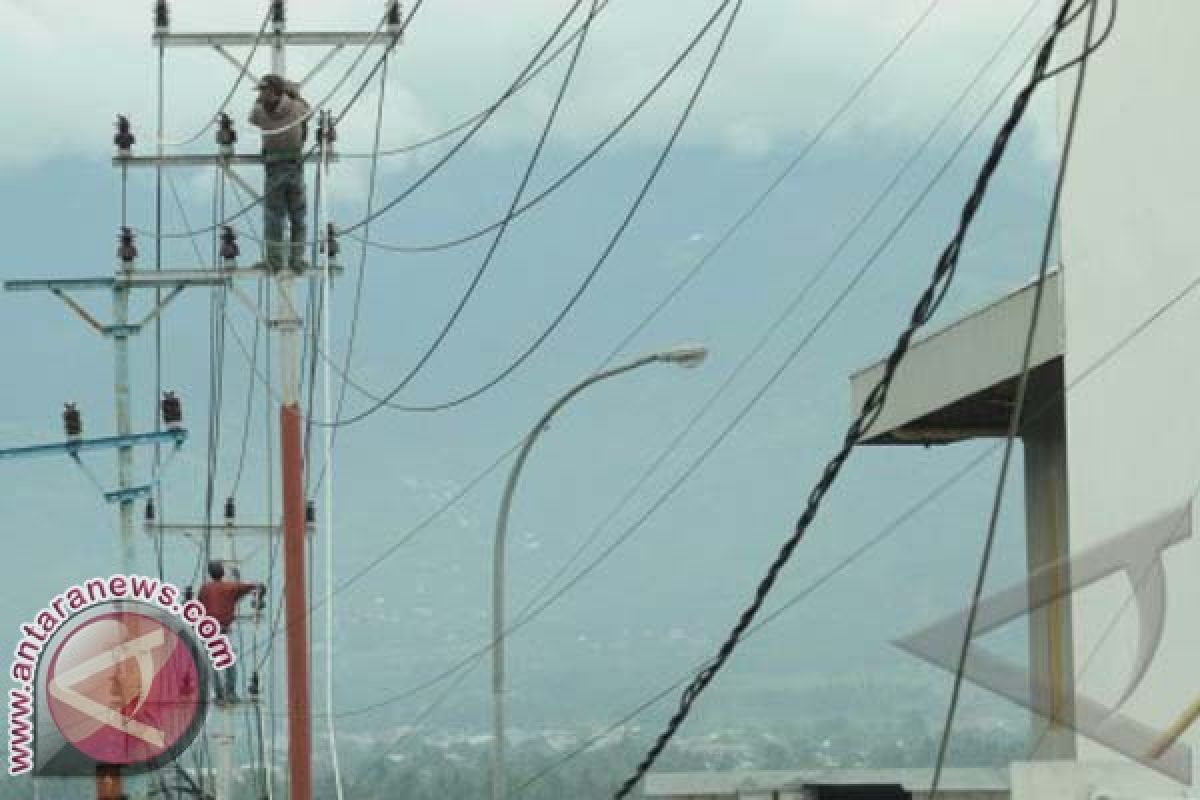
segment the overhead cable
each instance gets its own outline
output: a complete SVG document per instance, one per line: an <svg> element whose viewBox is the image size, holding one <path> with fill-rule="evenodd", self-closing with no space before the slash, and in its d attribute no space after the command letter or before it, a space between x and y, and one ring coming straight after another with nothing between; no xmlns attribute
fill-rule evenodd
<svg viewBox="0 0 1200 800"><path fill-rule="evenodd" d="M785 541L756 588L752 601L743 611L710 664L692 680L682 694L677 710L654 744L614 795L615 800L627 797L647 773L688 716L696 701L732 655L745 631L750 625L815 517L825 495L834 484L850 454L881 414L894 376L914 337L938 308L953 280L963 242L1017 126L1023 118L1033 94L1040 84L1073 0L1066 0L1054 28L1039 54L1030 80L1017 96L1009 115L1002 126L964 207L956 230L939 259L929 284L914 307L909 323L901 333L877 383L868 394L861 411L848 428L842 446L828 462L822 475L814 487L792 533Z"/></svg>
<svg viewBox="0 0 1200 800"><path fill-rule="evenodd" d="M1090 7L1084 40L1084 51L1078 61L1079 73L1075 83L1053 196L1046 224L1032 310L1024 343L1021 365L1003 448L1003 452L981 554L955 670L950 699L940 737L929 796L933 800L937 796L962 687L967 659L994 546L999 517L1015 442L1022 424L1032 362L1033 347L1043 304L1046 278L1055 239L1063 190L1072 152L1089 59L1092 53L1092 39L1099 0L1089 0L1084 4ZM1049 44L1035 70L1031 85L1046 79L1051 48ZM1065 0L1058 17L1060 25L1064 25L1075 0ZM1116 16L1116 0L1113 0L1112 22Z"/></svg>

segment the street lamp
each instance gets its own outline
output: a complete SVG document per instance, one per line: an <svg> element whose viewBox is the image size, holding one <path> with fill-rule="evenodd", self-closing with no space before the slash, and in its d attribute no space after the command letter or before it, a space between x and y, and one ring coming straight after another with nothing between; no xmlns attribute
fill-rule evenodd
<svg viewBox="0 0 1200 800"><path fill-rule="evenodd" d="M551 405L526 437L508 477L498 513L494 547L492 627L492 664L493 732L491 770L491 800L503 800L506 794L504 712L505 662L505 579L507 530L512 501L518 479L534 443L556 414L568 403L586 389L600 382L654 363L664 363L689 368L698 367L707 357L707 349L701 346L683 346L641 357L625 364L595 373L573 386Z"/></svg>

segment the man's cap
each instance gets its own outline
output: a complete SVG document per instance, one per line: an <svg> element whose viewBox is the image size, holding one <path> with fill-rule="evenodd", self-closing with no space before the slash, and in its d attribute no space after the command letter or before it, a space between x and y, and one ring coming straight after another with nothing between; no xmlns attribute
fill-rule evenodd
<svg viewBox="0 0 1200 800"><path fill-rule="evenodd" d="M283 92L287 87L286 81L281 76L274 74L267 74L261 78L256 88L260 90L265 89L272 89L276 91Z"/></svg>

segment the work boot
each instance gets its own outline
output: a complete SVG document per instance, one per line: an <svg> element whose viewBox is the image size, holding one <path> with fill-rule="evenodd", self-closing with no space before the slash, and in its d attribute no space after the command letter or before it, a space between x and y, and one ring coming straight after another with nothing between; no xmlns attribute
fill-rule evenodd
<svg viewBox="0 0 1200 800"><path fill-rule="evenodd" d="M264 268L272 274L277 274L284 264L284 260L285 246L281 243L272 243L268 242L265 247L265 253L266 257L255 264L255 268Z"/></svg>
<svg viewBox="0 0 1200 800"><path fill-rule="evenodd" d="M290 248L289 267L298 275L302 275L310 268L304 257L305 243L301 237L299 241L295 241L290 244Z"/></svg>

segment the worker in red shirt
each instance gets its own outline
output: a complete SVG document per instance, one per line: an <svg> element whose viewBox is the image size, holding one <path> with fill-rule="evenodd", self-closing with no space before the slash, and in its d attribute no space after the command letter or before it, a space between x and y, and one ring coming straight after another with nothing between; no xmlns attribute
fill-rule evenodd
<svg viewBox="0 0 1200 800"><path fill-rule="evenodd" d="M261 583L248 583L232 580L224 580L225 571L223 565L217 561L213 561L208 564L208 570L211 580L202 585L197 598L204 606L208 614L220 624L222 633L226 634L230 632L236 614L238 601L246 595L257 592L260 604L266 591L265 585ZM213 687L217 703L236 702L236 664L229 666L218 676Z"/></svg>

